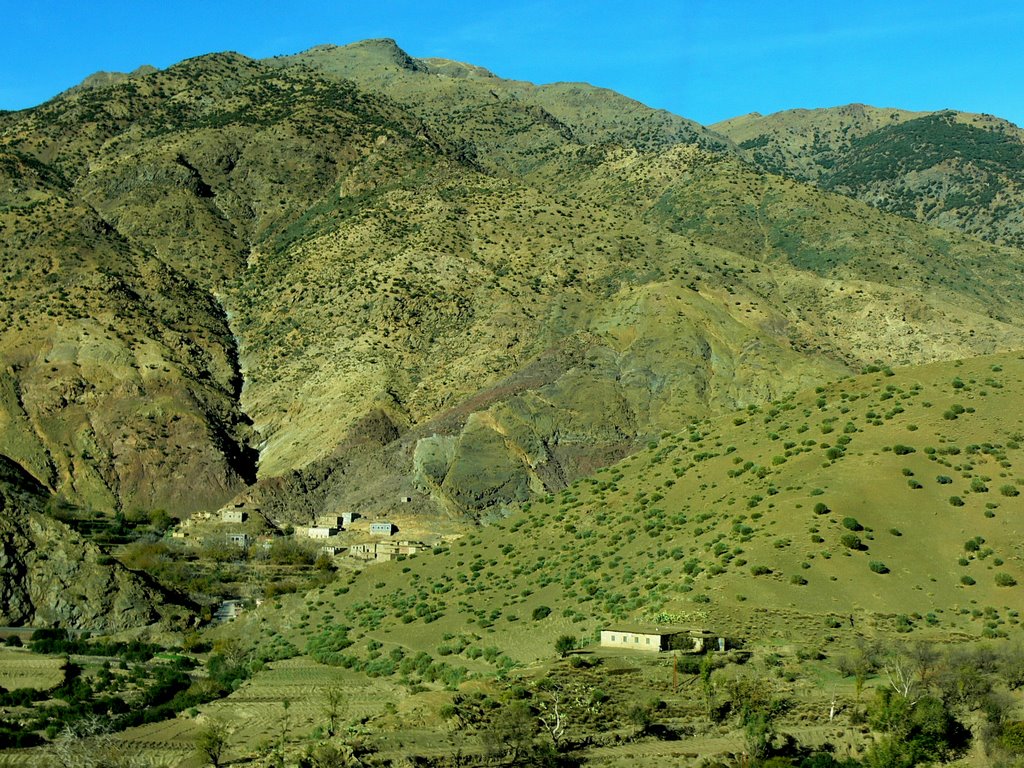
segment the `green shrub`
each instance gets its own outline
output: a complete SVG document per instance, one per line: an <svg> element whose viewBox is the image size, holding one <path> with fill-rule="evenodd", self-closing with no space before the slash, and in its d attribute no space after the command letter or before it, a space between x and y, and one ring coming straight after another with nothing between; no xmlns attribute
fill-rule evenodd
<svg viewBox="0 0 1024 768"><path fill-rule="evenodd" d="M960 507L964 507L965 503L961 497L957 496L952 496L947 500L951 506Z"/></svg>
<svg viewBox="0 0 1024 768"><path fill-rule="evenodd" d="M916 452L916 449L910 446L902 445L903 444L898 444L893 447L893 452L897 455L907 455Z"/></svg>
<svg viewBox="0 0 1024 768"><path fill-rule="evenodd" d="M845 547L850 549L859 550L863 547L861 539L853 533L849 533L843 535L840 539L840 543Z"/></svg>
<svg viewBox="0 0 1024 768"><path fill-rule="evenodd" d="M872 561L869 563L869 567L872 572L879 574L885 574L890 572L889 568L881 561Z"/></svg>
<svg viewBox="0 0 1024 768"><path fill-rule="evenodd" d="M862 531L863 527L856 518L852 517L845 517L842 521L843 527L849 530L857 532Z"/></svg>
<svg viewBox="0 0 1024 768"><path fill-rule="evenodd" d="M532 613L532 619L535 621L541 620L547 617L551 612L551 608L545 605L540 605L535 608Z"/></svg>
<svg viewBox="0 0 1024 768"><path fill-rule="evenodd" d="M1001 728L1001 732L998 739L1000 747L1011 755L1024 755L1024 721L1014 721L1003 724Z"/></svg>
<svg viewBox="0 0 1024 768"><path fill-rule="evenodd" d="M1017 497L1020 493L1018 489L1014 486L1009 484L1001 486L1000 491L1001 494L1006 497Z"/></svg>
<svg viewBox="0 0 1024 768"><path fill-rule="evenodd" d="M995 576L995 582L997 586L1006 587L1015 586L1017 583L1015 579L1009 574L1005 572L998 572Z"/></svg>
<svg viewBox="0 0 1024 768"><path fill-rule="evenodd" d="M306 645L306 653L319 663L336 666L344 666L344 658L341 651L354 644L347 634L349 627L339 625L335 625L309 638Z"/></svg>

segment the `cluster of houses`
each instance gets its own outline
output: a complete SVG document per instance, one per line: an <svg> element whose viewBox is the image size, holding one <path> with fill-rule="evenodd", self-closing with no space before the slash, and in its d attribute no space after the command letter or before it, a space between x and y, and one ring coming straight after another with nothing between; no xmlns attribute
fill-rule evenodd
<svg viewBox="0 0 1024 768"><path fill-rule="evenodd" d="M397 540L393 538L399 529L393 522L386 520L371 520L366 528L361 525L359 530L367 530L374 540L350 544L334 538L343 532L353 530L353 523L362 517L358 512L347 512L343 514L320 516L309 527L296 527L294 533L295 537L312 539L321 543L320 551L332 557L347 554L358 560L383 562L429 550L430 546L422 542L407 539ZM218 522L223 525L244 525L260 510L246 509L241 503L220 509L217 513L202 512L185 521L172 535L177 538L188 538L197 535L190 530L195 523ZM256 545L269 547L274 537L281 535L275 530L272 535L255 535L246 531L230 530L225 535L230 542L243 549ZM411 501L410 497L402 497L401 501Z"/></svg>
<svg viewBox="0 0 1024 768"><path fill-rule="evenodd" d="M390 521L370 521L369 532L371 536L385 538L366 542L355 543L347 547L348 554L357 560L382 562L396 559L401 556L410 556L431 548L422 542L410 540L395 540L390 538L398 531L398 527ZM318 518L315 525L307 529L307 537L315 539L328 539L351 525L352 520L358 517L358 513L347 513L341 517ZM326 543L320 550L332 556L336 556L345 552L346 547Z"/></svg>

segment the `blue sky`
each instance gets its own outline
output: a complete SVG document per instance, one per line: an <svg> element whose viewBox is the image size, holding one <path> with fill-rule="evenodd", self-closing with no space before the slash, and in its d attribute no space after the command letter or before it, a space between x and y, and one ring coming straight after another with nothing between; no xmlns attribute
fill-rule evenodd
<svg viewBox="0 0 1024 768"><path fill-rule="evenodd" d="M7 30L0 62L0 109L16 109L38 104L97 70L129 70L147 62L162 68L193 55L232 49L256 58L291 53L322 43L342 44L371 37L392 37L414 57L439 56L483 65L503 77L541 82L572 80L603 86L707 124L746 112L831 106L854 102L918 110L953 109L992 113L1024 125L1024 4L1016 0L885 0L834 2L827 0L700 0L605 2L511 0L507 2L312 1L217 0L145 3L98 0L0 0Z"/></svg>

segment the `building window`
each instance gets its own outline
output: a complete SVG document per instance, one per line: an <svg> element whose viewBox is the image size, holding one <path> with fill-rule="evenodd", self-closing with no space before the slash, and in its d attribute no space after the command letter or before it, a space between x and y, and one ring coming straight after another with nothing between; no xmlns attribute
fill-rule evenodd
<svg viewBox="0 0 1024 768"><path fill-rule="evenodd" d="M634 637L634 643L638 643L639 641L639 637Z"/></svg>
<svg viewBox="0 0 1024 768"><path fill-rule="evenodd" d="M646 644L651 644L651 639L652 638L648 637L646 639Z"/></svg>

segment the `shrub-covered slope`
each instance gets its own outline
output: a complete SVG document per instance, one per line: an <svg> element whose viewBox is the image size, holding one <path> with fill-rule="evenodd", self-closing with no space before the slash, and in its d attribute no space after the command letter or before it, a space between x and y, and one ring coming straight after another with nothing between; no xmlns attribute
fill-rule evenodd
<svg viewBox="0 0 1024 768"><path fill-rule="evenodd" d="M551 491L699 417L766 402L874 361L916 363L1022 347L1021 252L929 229L818 189L753 170L726 141L692 123L588 86L515 84L454 62L415 61L386 40L261 62L221 53L62 95L36 109L0 116L0 144L5 153L4 269L0 446L50 489L103 510L212 509L242 492L278 517L300 522L319 512L393 513L399 497L413 496L413 513L481 516Z"/></svg>
<svg viewBox="0 0 1024 768"><path fill-rule="evenodd" d="M746 115L716 124L713 128L732 139L758 167L804 180L869 203L881 209L947 229L965 232L987 240L1019 247L1024 243L1024 218L1021 213L1021 199L1024 182L1024 134L1019 127L992 116L955 112L919 113L850 105L831 109L786 111L767 116Z"/></svg>

